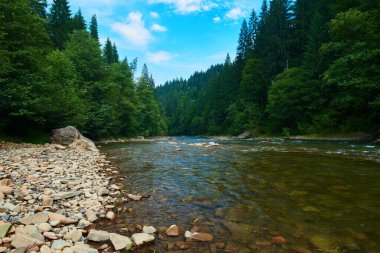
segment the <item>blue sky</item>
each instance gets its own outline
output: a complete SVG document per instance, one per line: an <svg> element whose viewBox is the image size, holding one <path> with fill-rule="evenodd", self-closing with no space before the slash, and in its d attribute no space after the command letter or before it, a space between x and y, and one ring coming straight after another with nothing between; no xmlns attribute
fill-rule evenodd
<svg viewBox="0 0 380 253"><path fill-rule="evenodd" d="M121 58L127 57L129 61L137 56L140 71L142 64L146 63L155 80L157 85L162 84L166 81L179 77L188 78L193 72L206 69L213 64L222 63L228 51L234 57L242 19L248 17L253 7L258 13L262 0L232 0L228 1L222 0L70 0L71 9L74 14L80 6L85 17L88 22L93 14L97 14L99 29L99 34L102 44L108 36L117 46Z"/></svg>

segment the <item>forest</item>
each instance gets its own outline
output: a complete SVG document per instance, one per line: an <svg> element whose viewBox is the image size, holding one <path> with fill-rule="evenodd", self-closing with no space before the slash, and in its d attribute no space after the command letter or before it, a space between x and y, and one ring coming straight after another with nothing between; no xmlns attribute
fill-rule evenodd
<svg viewBox="0 0 380 253"><path fill-rule="evenodd" d="M380 136L380 1L360 0L279 0L263 1L260 12L253 11L242 23L234 59L227 55L224 63L212 66L206 71L195 72L189 79L176 79L156 88L154 80L147 67L143 63L142 74L136 75L138 59L120 59L116 45L108 38L102 46L99 39L97 18L94 14L89 22L85 20L80 9L73 13L67 0L55 0L48 9L46 0L29 0L7 1L1 0L0 5L0 136L32 136L45 135L53 129L70 125L75 126L87 136L96 140L117 137L173 135L236 135L248 130L254 135L345 134L365 133L374 136Z"/></svg>
<svg viewBox="0 0 380 253"><path fill-rule="evenodd" d="M155 82L144 63L141 75L136 77L137 60L120 59L116 45L109 39L101 46L98 33L98 23L95 14L87 24L80 9L73 14L67 0L54 0L49 9L46 0L24 0L10 1L0 0L0 137L19 136L45 136L53 129L70 125L75 126L87 136L96 139L124 136L128 137L140 135L145 136L165 135L167 131L166 121L162 109L157 100L154 92Z"/></svg>
<svg viewBox="0 0 380 253"><path fill-rule="evenodd" d="M156 94L165 111L170 135L236 135L248 130L254 135L281 135L316 134L324 135L337 134L355 134L362 133L380 136L380 1L364 0L299 0L295 1L283 0L264 0L259 14L252 10L251 15L242 23L236 53L236 58L232 60L228 54L224 63L211 66L207 71L196 72L188 79L176 79L156 88Z"/></svg>

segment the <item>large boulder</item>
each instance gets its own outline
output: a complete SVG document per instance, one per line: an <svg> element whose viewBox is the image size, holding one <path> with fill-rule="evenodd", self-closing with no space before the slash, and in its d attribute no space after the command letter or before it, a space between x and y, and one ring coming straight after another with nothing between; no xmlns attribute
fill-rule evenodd
<svg viewBox="0 0 380 253"><path fill-rule="evenodd" d="M98 150L93 142L89 139L83 136L75 127L71 126L66 126L68 127L58 129L54 129L52 132L51 142L54 144L68 145L71 147L81 149L91 150L96 151Z"/></svg>
<svg viewBox="0 0 380 253"><path fill-rule="evenodd" d="M57 144L68 145L72 143L76 140L80 138L81 134L80 133L75 127L71 126L66 126L68 127L56 129L52 130L53 136L52 134L51 141L53 144Z"/></svg>
<svg viewBox="0 0 380 253"><path fill-rule="evenodd" d="M250 131L247 131L243 133L236 137L239 139L247 139L251 138L251 134Z"/></svg>

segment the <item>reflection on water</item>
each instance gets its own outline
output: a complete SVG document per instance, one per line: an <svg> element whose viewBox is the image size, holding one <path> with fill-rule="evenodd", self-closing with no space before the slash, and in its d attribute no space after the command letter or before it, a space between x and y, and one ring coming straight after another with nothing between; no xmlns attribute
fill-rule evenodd
<svg viewBox="0 0 380 253"><path fill-rule="evenodd" d="M133 207L139 211L129 217L135 223L149 223L158 227L176 224L190 230L193 219L200 219L216 237L216 241L233 242L243 248L253 252L271 252L265 245L280 236L288 242L286 246L282 245L279 252L299 252L309 250L313 252L380 252L380 147L358 143L342 142L284 142L280 140L266 141L219 141L219 146L206 147L193 144L213 141L208 139L186 138L174 138L167 141L114 144L107 145L102 149L113 157L127 179L126 186L129 192L151 195L149 200L132 203Z"/></svg>

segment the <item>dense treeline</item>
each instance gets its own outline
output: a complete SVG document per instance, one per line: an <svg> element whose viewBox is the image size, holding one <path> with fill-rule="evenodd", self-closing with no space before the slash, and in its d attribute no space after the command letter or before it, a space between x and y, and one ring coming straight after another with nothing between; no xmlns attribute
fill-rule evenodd
<svg viewBox="0 0 380 253"><path fill-rule="evenodd" d="M208 71L194 74L189 80L175 80L155 89L167 115L169 131L171 135L192 134L208 134L212 135L237 134L250 129L255 134L294 134L367 133L380 135L380 12L379 1L363 0L299 0L295 1L283 0L273 0L268 3L264 0L259 16L253 9L248 21L243 21L238 42L236 59L232 62L228 55L223 66L211 67Z"/></svg>
<svg viewBox="0 0 380 253"><path fill-rule="evenodd" d="M140 78L135 78L137 59L129 63L126 59L120 61L116 46L108 38L103 48L99 41L97 20L95 14L88 26L79 8L73 16L67 0L54 0L48 12L46 0L28 0L6 1L1 0L0 6L0 135L29 134L33 131L47 132L52 129L69 125L74 125L91 137L96 139L114 136L161 135L166 134L166 125L162 112L154 93L154 82L145 64Z"/></svg>

